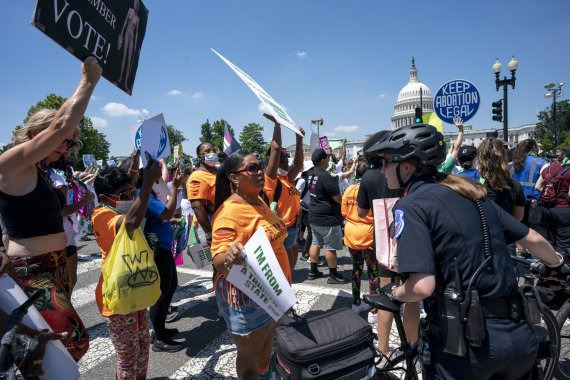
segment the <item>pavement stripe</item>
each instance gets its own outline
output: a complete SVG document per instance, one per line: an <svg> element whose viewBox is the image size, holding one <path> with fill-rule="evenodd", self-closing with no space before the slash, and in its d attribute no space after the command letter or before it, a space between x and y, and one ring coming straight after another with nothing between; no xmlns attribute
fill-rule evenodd
<svg viewBox="0 0 570 380"><path fill-rule="evenodd" d="M80 256L78 264L77 275L78 275L91 271L91 270L100 269L102 261L102 259L101 258L97 258L92 260L86 261L81 261L83 260Z"/></svg>
<svg viewBox="0 0 570 380"><path fill-rule="evenodd" d="M80 369L80 373L84 373L115 356L115 351L111 340L108 336L108 331L106 325L102 324L93 329L88 329L90 337L90 345L88 351L79 362ZM211 277L206 279L199 277L179 286L174 297L179 299L177 302L173 302L173 305L179 306L179 313L182 313L189 309L206 300L214 295L211 291ZM207 289L208 281L210 286L210 290ZM187 297L179 297L183 295Z"/></svg>
<svg viewBox="0 0 570 380"><path fill-rule="evenodd" d="M205 380L215 378L222 376L235 378L237 375L235 371L235 363L237 352L227 329L209 344L188 361L173 374L168 379L184 379L188 378ZM314 292L303 290L295 290L296 295L298 302L295 308L298 314L304 314L310 311L313 306L317 301L319 297L315 297Z"/></svg>
<svg viewBox="0 0 570 380"><path fill-rule="evenodd" d="M97 283L93 283L84 287L74 290L71 298L71 302L75 309L77 309L90 303L95 301L95 290Z"/></svg>

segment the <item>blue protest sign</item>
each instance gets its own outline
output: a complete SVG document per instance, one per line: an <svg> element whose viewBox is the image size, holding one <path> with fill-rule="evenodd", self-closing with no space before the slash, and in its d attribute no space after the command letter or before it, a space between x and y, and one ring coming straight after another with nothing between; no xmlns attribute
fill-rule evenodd
<svg viewBox="0 0 570 380"><path fill-rule="evenodd" d="M143 166L146 166L146 158L143 152L148 152L153 159L159 159L167 157L171 154L170 144L166 124L162 113L149 119L145 120L135 133L135 138L134 142L135 148L141 153L140 156Z"/></svg>
<svg viewBox="0 0 570 380"><path fill-rule="evenodd" d="M472 118L476 113L479 107L480 101L479 92L473 83L465 80L458 79L447 82L439 89L434 97L433 103L435 112L441 120L452 125L454 117L461 117L464 122Z"/></svg>

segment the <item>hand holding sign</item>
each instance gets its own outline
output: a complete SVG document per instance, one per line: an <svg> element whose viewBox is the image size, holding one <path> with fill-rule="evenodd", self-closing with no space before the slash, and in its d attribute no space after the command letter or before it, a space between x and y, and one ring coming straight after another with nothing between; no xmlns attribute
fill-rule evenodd
<svg viewBox="0 0 570 380"><path fill-rule="evenodd" d="M244 245L240 242L233 242L228 248L224 256L224 270L221 272L227 275L234 264L239 265L243 265L244 263L243 256L245 252Z"/></svg>
<svg viewBox="0 0 570 380"><path fill-rule="evenodd" d="M96 58L89 56L84 62L82 66L82 82L85 82L90 85L95 86L98 82L102 74L102 68L99 64Z"/></svg>

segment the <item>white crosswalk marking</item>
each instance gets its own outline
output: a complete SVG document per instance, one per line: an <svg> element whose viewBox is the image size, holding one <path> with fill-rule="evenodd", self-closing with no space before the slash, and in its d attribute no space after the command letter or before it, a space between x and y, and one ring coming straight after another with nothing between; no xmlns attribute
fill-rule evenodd
<svg viewBox="0 0 570 380"><path fill-rule="evenodd" d="M102 261L102 259L100 258L90 260L86 261L79 261L78 264L77 274L78 276L82 274L90 271L96 269L100 269Z"/></svg>
<svg viewBox="0 0 570 380"><path fill-rule="evenodd" d="M87 286L77 289L73 291L71 300L72 304L76 310L87 304L91 302L95 302L95 296L96 282Z"/></svg>

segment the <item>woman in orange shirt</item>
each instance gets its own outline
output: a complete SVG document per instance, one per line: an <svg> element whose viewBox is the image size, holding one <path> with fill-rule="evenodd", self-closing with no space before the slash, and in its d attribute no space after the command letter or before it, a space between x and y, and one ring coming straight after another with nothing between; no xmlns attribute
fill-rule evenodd
<svg viewBox="0 0 570 380"><path fill-rule="evenodd" d="M92 217L93 230L104 261L112 246L120 226L124 223L128 233L138 228L145 216L151 194L152 186L161 176L161 168L155 160L151 167L143 169L144 175L143 183L138 196L130 178L125 171L116 167L109 167L102 170L95 181L94 186L100 202L100 206L94 209ZM122 315L113 314L103 305L102 287L103 279L101 275L95 291L96 302L101 314L108 319L107 325L111 341L115 348L117 356L116 379L145 379L148 365L150 341L147 310L145 309ZM134 159L138 163L138 155Z"/></svg>
<svg viewBox="0 0 570 380"><path fill-rule="evenodd" d="M342 198L341 208L341 212L346 221L344 232L344 244L348 247L352 260L353 267L352 272L352 287L353 301L352 310L357 313L367 310L368 306L361 302L360 293L361 278L363 271L365 261L368 269L369 284L370 294L378 294L379 290L379 278L378 265L373 247L374 222L371 210L366 217L362 218L358 216L357 203L357 197L360 185L360 181L364 173L368 167L367 161L360 161L356 169L356 177L353 184L347 188ZM368 317L370 321L375 319L376 310L371 310Z"/></svg>
<svg viewBox="0 0 570 380"><path fill-rule="evenodd" d="M270 378L269 360L273 345L277 323L259 306L227 280L227 276L233 264L242 265L243 244L247 242L260 226L264 228L279 263L287 279L291 283L291 273L287 253L283 244L288 232L285 224L263 201L259 195L264 186L264 164L253 155L239 152L229 156L222 166L216 182L216 209L213 220L213 234L211 251L213 256L214 265L218 272L214 284L218 306L231 334L237 349L236 367L238 378Z"/></svg>

